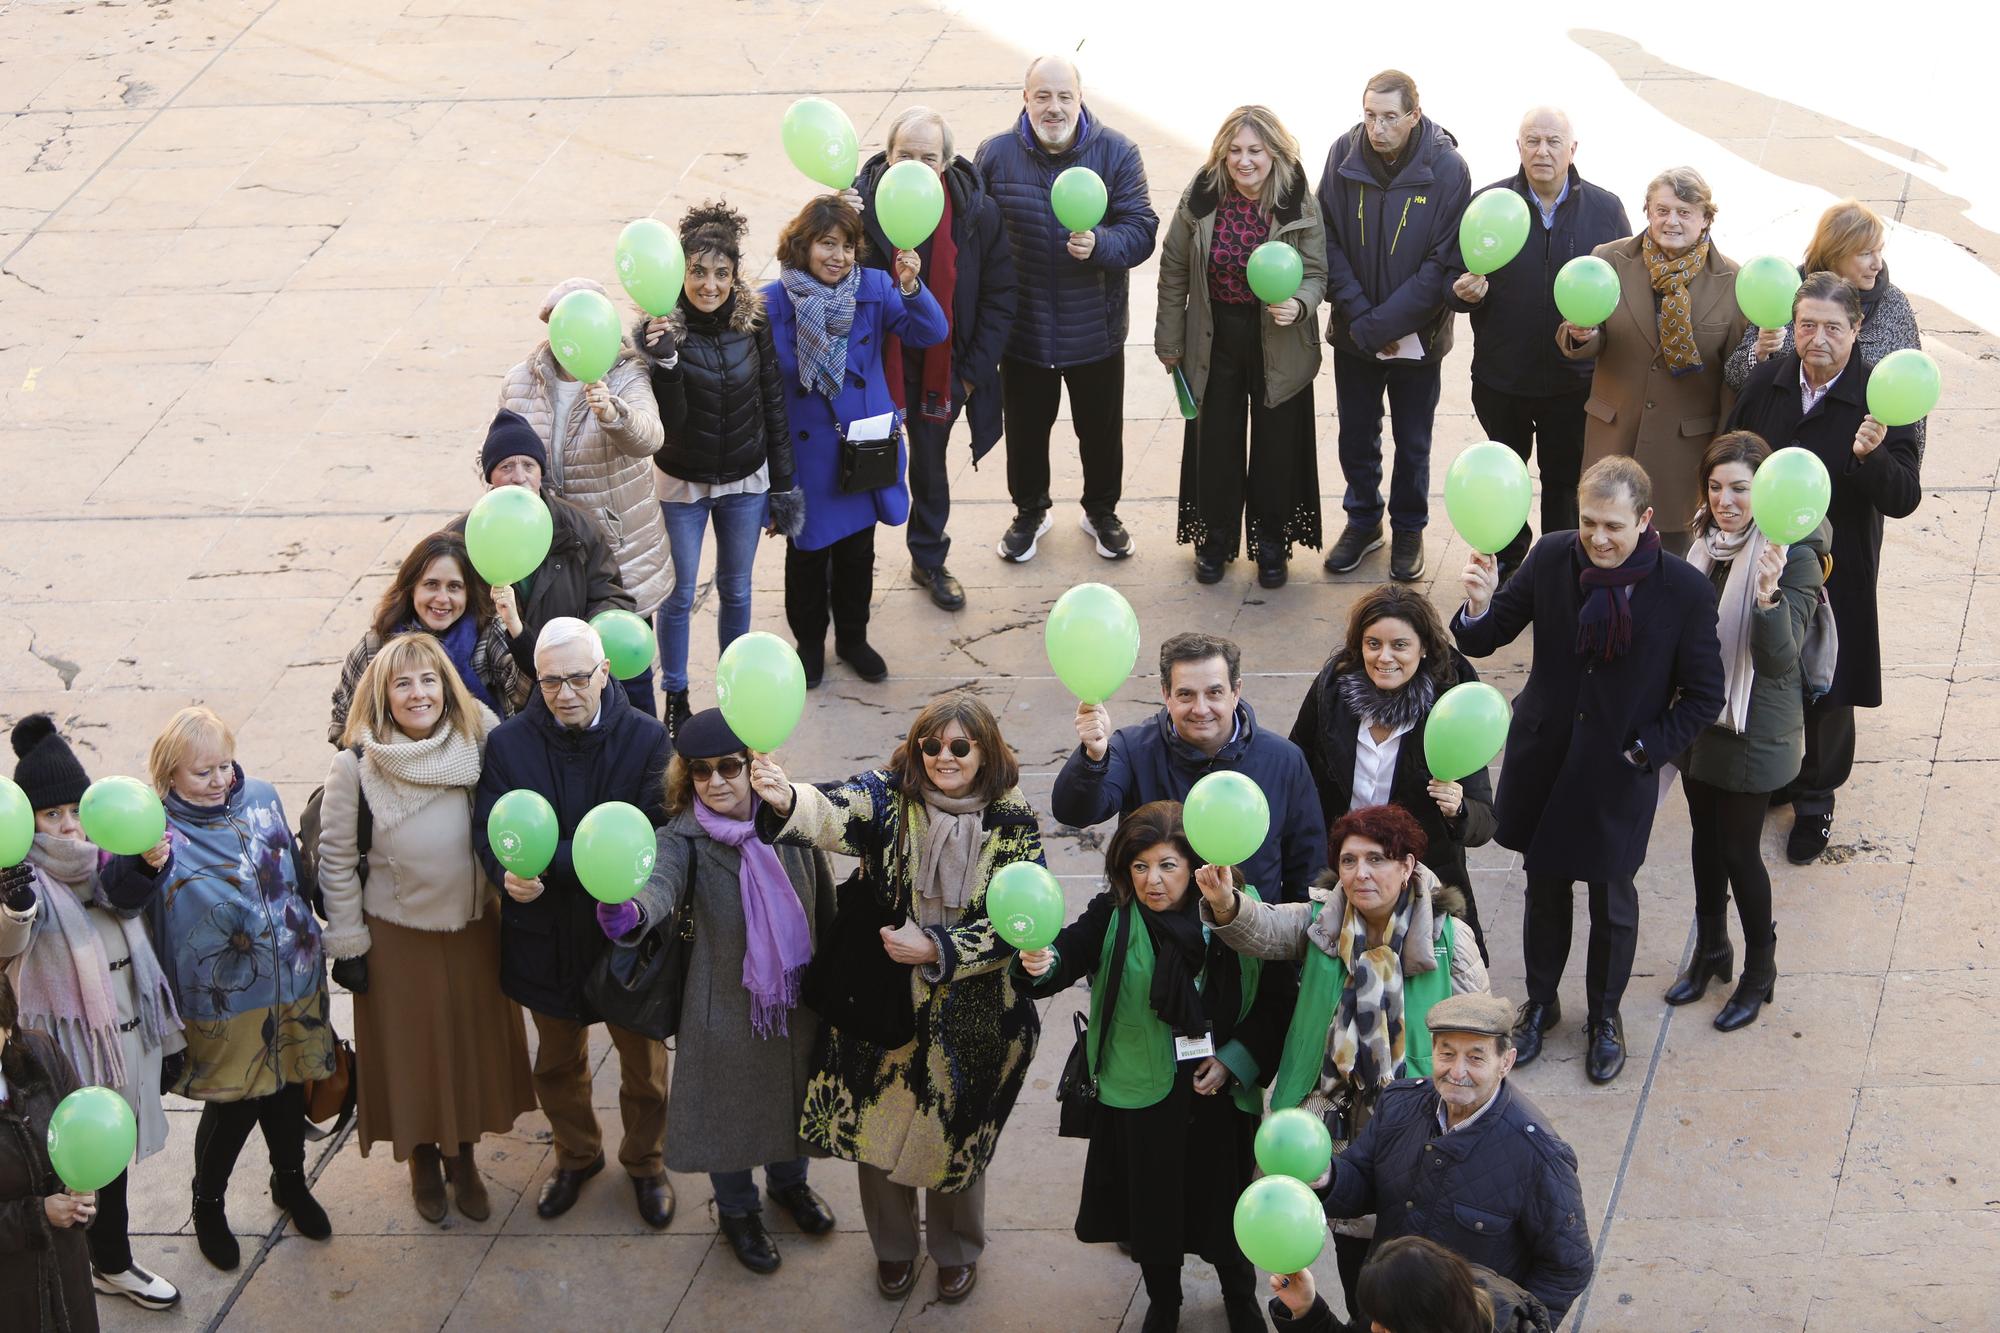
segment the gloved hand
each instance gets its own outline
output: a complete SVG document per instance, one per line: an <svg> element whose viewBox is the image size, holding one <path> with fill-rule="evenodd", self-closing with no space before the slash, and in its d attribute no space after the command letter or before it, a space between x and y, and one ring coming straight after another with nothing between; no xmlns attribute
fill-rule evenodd
<svg viewBox="0 0 2000 1333"><path fill-rule="evenodd" d="M36 904L32 868L25 862L0 871L0 901L16 913L25 913Z"/></svg>
<svg viewBox="0 0 2000 1333"><path fill-rule="evenodd" d="M364 954L359 956L334 960L331 969L332 979L355 995L362 995L367 993L369 983L367 958Z"/></svg>
<svg viewBox="0 0 2000 1333"><path fill-rule="evenodd" d="M629 901L617 904L598 903L595 908L596 919L607 938L616 942L637 929L641 919L641 913L636 903Z"/></svg>
<svg viewBox="0 0 2000 1333"><path fill-rule="evenodd" d="M805 499L802 489L795 486L787 490L774 490L769 494L770 508L769 528L772 532L795 540L802 531L805 519Z"/></svg>

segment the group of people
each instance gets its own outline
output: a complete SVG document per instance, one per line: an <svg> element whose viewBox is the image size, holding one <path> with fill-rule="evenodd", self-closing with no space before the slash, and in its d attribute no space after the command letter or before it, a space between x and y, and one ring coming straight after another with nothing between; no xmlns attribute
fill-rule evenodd
<svg viewBox="0 0 2000 1333"><path fill-rule="evenodd" d="M781 1267L754 1178L809 1238L836 1226L808 1171L813 1157L854 1161L881 1294L907 1295L927 1251L946 1303L972 1292L985 1243L985 1177L1041 1036L1036 999L1088 984L1079 1240L1119 1243L1142 1268L1151 1330L1175 1326L1183 1255L1214 1263L1232 1329L1263 1327L1254 1274L1229 1225L1266 1106L1318 1115L1339 1147L1324 1198L1349 1317L1360 1329L1552 1327L1589 1284L1592 1256L1572 1152L1508 1073L1539 1056L1559 1017L1575 881L1589 886L1585 1071L1608 1083L1625 1064L1620 1004L1636 955L1639 871L1668 768L1678 769L1693 825L1695 947L1665 999L1685 1005L1736 979L1714 1025L1739 1029L1773 996L1777 941L1760 833L1769 806L1792 802L1791 860L1816 859L1855 753L1854 709L1881 703L1875 588L1884 522L1917 508L1923 434L1867 415L1870 363L1917 338L1907 301L1887 281L1881 220L1851 201L1820 220L1787 329L1745 327L1701 176L1677 167L1650 183L1638 236L1614 195L1577 175L1574 130L1553 108L1523 118L1514 189L1538 216L1522 254L1489 276L1465 273L1455 239L1470 174L1404 74L1379 74L1311 192L1296 142L1266 107L1232 112L1167 225L1154 349L1192 388L1177 532L1205 583L1247 549L1265 586L1283 584L1291 546L1321 544L1311 401L1327 304L1347 520L1325 564L1346 573L1390 537L1389 581L1361 596L1286 735L1259 722L1232 641L1184 632L1161 643L1159 712L1117 729L1105 704L1083 704L1046 813L1067 826L1110 825L1102 892L1046 949L1016 952L984 907L996 871L1043 858L1040 825L997 717L970 691L926 703L884 765L840 781L800 784L689 698L688 655L700 553L713 523L720 641L745 632L759 533L786 537L785 611L810 686L833 653L866 681L889 672L868 634L877 526L907 524L912 579L952 610L947 439L964 413L977 458L1005 435L1014 514L999 555L1026 562L1049 527L1049 433L1066 386L1083 461L1082 525L1107 560L1133 550L1119 515L1128 272L1152 252L1158 227L1135 146L1086 110L1075 66L1051 56L1030 66L1018 123L963 159L943 118L912 107L850 190L812 199L778 236L779 279L749 286L742 215L707 203L681 219L686 288L670 314L641 321L603 382L578 383L544 342L507 375L479 457L486 486L525 486L549 502L555 537L537 570L507 587L480 578L457 519L411 549L342 668L327 735L337 750L302 840L270 785L245 774L228 723L203 706L177 712L151 748L168 835L139 857L100 853L77 820L88 775L49 717L15 725L16 778L36 812L33 849L0 886L0 1301L57 1328L94 1328L91 1287L164 1309L179 1293L132 1257L124 1176L89 1196L62 1187L36 1128L79 1082L118 1088L135 1110L141 1161L164 1142L168 1092L201 1102L190 1202L199 1251L220 1270L240 1264L225 1192L252 1127L269 1146L272 1197L308 1238L331 1233L303 1172L305 1086L337 1073L326 973L352 993L359 1150L388 1142L425 1220L490 1214L475 1148L539 1106L556 1150L535 1210L557 1218L606 1165L590 1080L591 979L608 955L671 929L690 941L683 1027L672 1046L616 1024L621 1163L644 1222L663 1229L676 1211L668 1170L709 1174L721 1236L751 1272ZM1491 436L1542 462L1542 536L1468 562L1448 621L1422 592L1431 425L1456 312L1472 316L1474 408ZM1499 776L1433 777L1422 739L1437 700L1524 631L1535 645ZM1524 856L1526 998L1493 997L1466 850L1493 841ZM571 856L578 822L605 801L635 804L658 830L651 881L616 907L586 893ZM1207 866L1187 838L1181 802L1215 771L1252 778L1272 810L1264 843L1237 867ZM1758 465L1788 444L1814 451L1833 479L1827 523L1789 546L1763 536L1748 498ZM944 220L916 251L888 245L871 204L886 169L913 160L940 173ZM896 967L908 1004L886 1031L821 1020L815 977ZM525 879L487 841L494 805L520 790L543 796L560 826L553 863ZM1597 329L1564 323L1550 297L1556 269L1594 251L1621 275L1620 307ZM615 681L591 616L614 607L655 617L659 672ZM1102 226L1066 233L1047 203L1056 172L1088 165L1108 187ZM1247 256L1277 238L1303 257L1296 296L1259 310ZM1282 1329L1337 1326L1307 1273L1273 1277L1269 1315ZM1385 400L1396 448L1386 504L1381 491ZM1734 897L1744 952L1739 978L1726 917Z"/></svg>

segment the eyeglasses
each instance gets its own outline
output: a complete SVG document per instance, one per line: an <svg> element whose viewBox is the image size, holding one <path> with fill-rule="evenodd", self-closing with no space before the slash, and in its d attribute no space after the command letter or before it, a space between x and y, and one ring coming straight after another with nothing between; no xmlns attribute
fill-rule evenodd
<svg viewBox="0 0 2000 1333"><path fill-rule="evenodd" d="M1366 125L1386 129L1393 129L1406 118L1406 113L1394 113L1378 114L1364 112L1362 119Z"/></svg>
<svg viewBox="0 0 2000 1333"><path fill-rule="evenodd" d="M551 698L559 697L564 687L568 687L579 696L587 689L596 674L598 667L593 667L589 671L569 675L542 677L537 677L537 684L545 695Z"/></svg>
<svg viewBox="0 0 2000 1333"><path fill-rule="evenodd" d="M707 782L712 776L719 775L724 781L733 781L741 775L746 765L743 759L733 756L714 761L696 760L688 762L688 771L695 782Z"/></svg>
<svg viewBox="0 0 2000 1333"><path fill-rule="evenodd" d="M963 737L953 739L947 745L934 736L923 740L920 744L920 750L926 757L937 758L946 747L954 758L965 759L976 746L973 742Z"/></svg>

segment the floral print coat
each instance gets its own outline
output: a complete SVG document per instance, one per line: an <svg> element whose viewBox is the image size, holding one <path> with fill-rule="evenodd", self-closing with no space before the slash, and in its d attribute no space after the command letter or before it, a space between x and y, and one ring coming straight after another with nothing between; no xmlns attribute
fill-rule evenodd
<svg viewBox="0 0 2000 1333"><path fill-rule="evenodd" d="M1007 972L1015 951L995 934L985 911L985 887L998 868L1020 860L1045 864L1035 815L1017 788L992 802L983 814L984 836L976 878L980 887L960 912L943 909L942 900L919 900L912 913L939 944L939 961L912 969L916 1032L913 1042L892 1051L827 1028L819 1066L807 1086L799 1137L834 1156L879 1168L898 1184L956 1193L975 1185L991 1159L1035 1051L1041 1025L1032 998ZM794 812L781 825L767 809L760 816L760 832L776 842L863 858L875 883L888 886L908 906L930 821L921 800L904 805L889 773L877 769L838 784L796 785ZM900 861L897 828L908 811Z"/></svg>

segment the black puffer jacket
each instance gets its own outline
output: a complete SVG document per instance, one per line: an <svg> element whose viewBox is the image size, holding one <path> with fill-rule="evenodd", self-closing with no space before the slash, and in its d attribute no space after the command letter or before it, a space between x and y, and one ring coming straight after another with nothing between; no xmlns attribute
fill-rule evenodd
<svg viewBox="0 0 2000 1333"><path fill-rule="evenodd" d="M72 1065L53 1041L41 1032L18 1029L8 1039L26 1055L10 1081L9 1100L0 1112L0 1325L10 1329L95 1333L98 1324L85 1229L81 1227L56 1228L47 1221L43 1199L64 1189L51 1164L47 1146L48 1121L63 1098L80 1086Z"/></svg>
<svg viewBox="0 0 2000 1333"><path fill-rule="evenodd" d="M729 302L712 316L690 309L682 298L671 313L678 358L676 366L664 369L646 338L646 320L635 327L631 340L649 369L666 437L653 462L659 470L689 483L724 484L745 478L769 461L771 491L784 493L795 486L791 434L786 414L784 388L761 295L739 279Z"/></svg>

